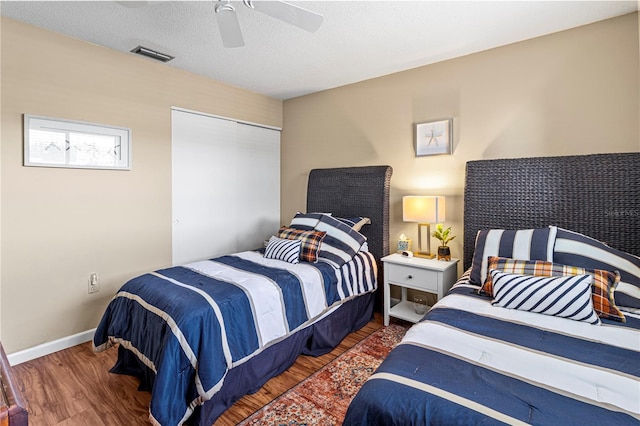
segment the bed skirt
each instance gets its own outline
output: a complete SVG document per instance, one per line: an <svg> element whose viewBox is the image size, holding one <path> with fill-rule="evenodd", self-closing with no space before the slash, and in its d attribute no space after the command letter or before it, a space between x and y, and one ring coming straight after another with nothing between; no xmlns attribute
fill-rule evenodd
<svg viewBox="0 0 640 426"><path fill-rule="evenodd" d="M363 327L373 318L373 309L374 293L368 293L346 302L329 315L268 348L244 363L230 370L227 375L221 390L201 406L197 407L189 420L189 424L209 426L236 401L247 394L255 393L271 378L280 374L293 364L300 354L318 356L329 352L334 348L349 334ZM155 374L130 351L119 345L117 362L109 372L134 376L140 379L139 390L151 391Z"/></svg>

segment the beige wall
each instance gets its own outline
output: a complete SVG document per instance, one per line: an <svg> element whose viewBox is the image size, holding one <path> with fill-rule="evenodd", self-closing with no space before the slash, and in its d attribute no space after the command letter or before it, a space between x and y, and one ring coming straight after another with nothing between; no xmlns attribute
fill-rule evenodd
<svg viewBox="0 0 640 426"><path fill-rule="evenodd" d="M637 15L629 15L588 26L283 102L277 101L143 59L76 40L1 18L1 60L0 241L0 336L8 353L95 327L111 295L130 276L171 263L170 109L172 105L274 126L284 125L282 139L282 221L287 222L296 210L304 209L306 180L310 168L379 164L390 164L394 169L392 184L392 241L403 231L416 238L416 225L402 223L400 201L404 194L447 195L447 222L461 238L464 163L472 159L639 150L640 56ZM125 172L22 167L22 113L29 113L131 127L133 131L133 170ZM416 158L412 147L413 123L454 116L455 151L453 156ZM87 295L87 278L92 271L100 274L101 293ZM454 255L460 255L460 239L452 243Z"/></svg>
<svg viewBox="0 0 640 426"><path fill-rule="evenodd" d="M109 300L123 281L138 273L169 265L171 261L171 143L170 106L176 106L278 127L282 126L282 102L235 88L146 59L89 44L3 18L1 31L2 53L1 207L2 293L1 306L2 342L9 353L90 329L96 326ZM110 171L22 167L22 115L27 113L129 127L133 131L133 167L132 171ZM91 272L99 273L101 290L98 294L87 295L87 281Z"/></svg>
<svg viewBox="0 0 640 426"><path fill-rule="evenodd" d="M632 14L626 16L399 73L285 101L282 140L282 222L288 221L297 210L304 210L306 179L310 168L387 164L394 168L391 192L391 235L392 247L401 232L417 240L417 224L402 222L401 196L410 194L447 196L447 223L458 237L451 244L453 257L461 257L463 206L464 164L470 160L495 158L639 151L639 54L638 17ZM454 120L454 152L452 156L414 157L413 124L452 116Z"/></svg>

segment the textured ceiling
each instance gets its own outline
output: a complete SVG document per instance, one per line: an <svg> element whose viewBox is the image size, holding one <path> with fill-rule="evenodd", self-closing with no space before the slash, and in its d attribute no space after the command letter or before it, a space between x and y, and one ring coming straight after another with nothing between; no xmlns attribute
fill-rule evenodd
<svg viewBox="0 0 640 426"><path fill-rule="evenodd" d="M214 12L215 1L157 1L143 7L131 8L106 0L97 2L23 1L1 1L0 12L4 16L124 52L142 45L176 57L173 61L157 66L173 66L279 99L286 99L420 66L563 30L636 11L639 7L637 1L384 1L292 1L292 3L324 15L324 21L317 33L309 33L243 6L241 1L235 3L246 46L239 48L222 48Z"/></svg>

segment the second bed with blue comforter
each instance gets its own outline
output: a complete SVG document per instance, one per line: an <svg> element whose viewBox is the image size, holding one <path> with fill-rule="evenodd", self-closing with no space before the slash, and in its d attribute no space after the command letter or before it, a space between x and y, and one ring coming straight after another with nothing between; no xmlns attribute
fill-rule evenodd
<svg viewBox="0 0 640 426"><path fill-rule="evenodd" d="M599 326L535 313L497 308L491 305L491 299L474 294L477 287L462 281L417 324L408 331L405 337L364 385L351 403L344 425L496 425L500 424L575 425L597 424L636 425L640 422L640 318L628 313L626 323L605 321Z"/></svg>
<svg viewBox="0 0 640 426"><path fill-rule="evenodd" d="M640 425L640 203L640 153L628 153L467 161L464 194L463 264L466 271L447 296L438 301L423 319L412 327L351 401L344 425L475 425L522 424L545 425Z"/></svg>

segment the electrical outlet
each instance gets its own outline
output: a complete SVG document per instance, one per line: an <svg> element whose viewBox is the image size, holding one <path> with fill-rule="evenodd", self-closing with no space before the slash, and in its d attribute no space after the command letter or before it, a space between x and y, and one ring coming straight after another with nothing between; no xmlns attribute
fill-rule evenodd
<svg viewBox="0 0 640 426"><path fill-rule="evenodd" d="M99 288L98 275L97 273L92 273L89 278L88 283L88 293L90 294L99 292Z"/></svg>

